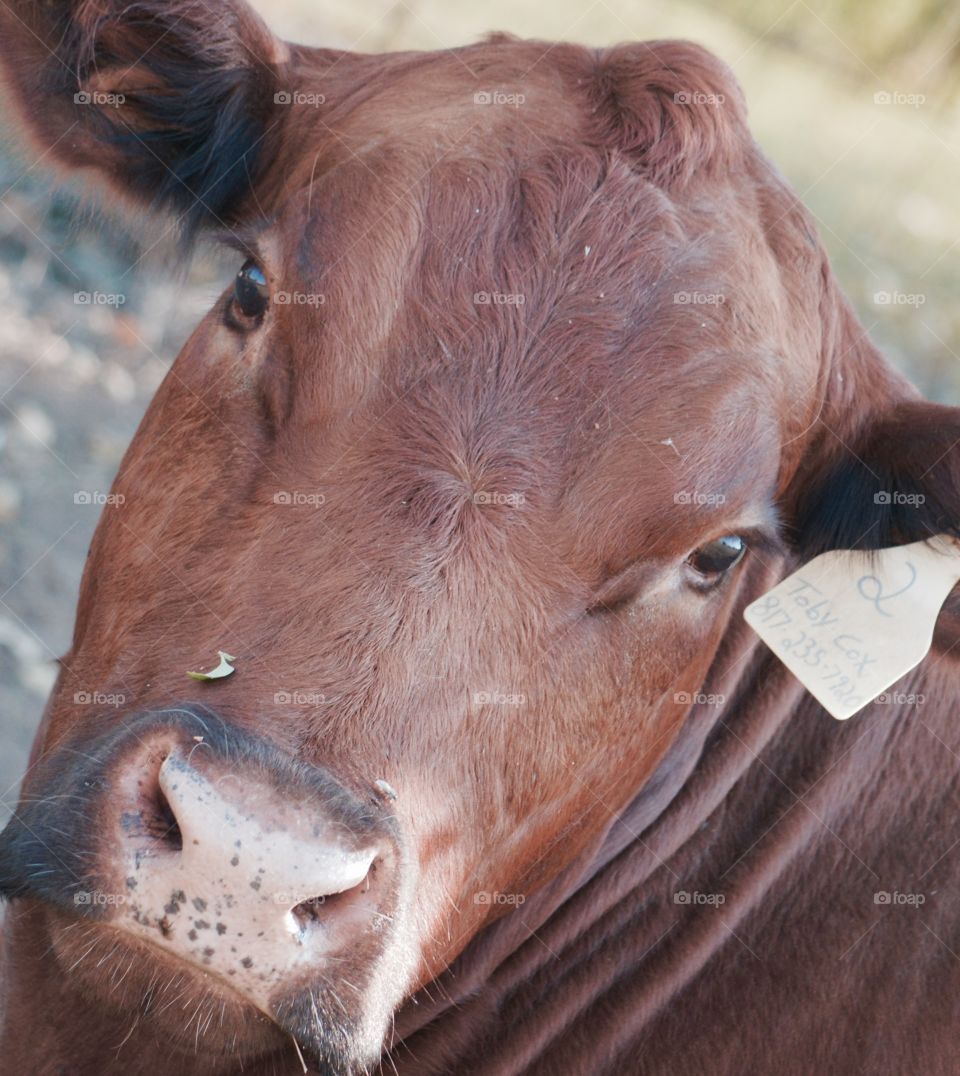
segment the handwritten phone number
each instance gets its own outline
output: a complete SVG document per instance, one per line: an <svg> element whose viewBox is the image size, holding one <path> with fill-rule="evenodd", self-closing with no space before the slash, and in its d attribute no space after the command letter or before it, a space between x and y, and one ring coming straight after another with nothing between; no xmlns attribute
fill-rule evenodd
<svg viewBox="0 0 960 1076"><path fill-rule="evenodd" d="M841 632L827 642L813 635L805 628L799 626L776 594L768 594L755 612L756 619L771 629L794 627L794 631L784 633L778 641L781 648L806 666L817 670L817 677L839 703L858 704L861 700L857 679L863 676L868 666L877 662L858 646L859 638L849 633ZM846 668L830 653L834 649L838 650L848 663ZM832 626L834 620L816 622L816 627Z"/></svg>

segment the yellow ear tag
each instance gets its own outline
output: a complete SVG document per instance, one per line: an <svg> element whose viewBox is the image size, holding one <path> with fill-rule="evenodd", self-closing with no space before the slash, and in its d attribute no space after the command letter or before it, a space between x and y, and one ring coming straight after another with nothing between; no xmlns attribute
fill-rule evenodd
<svg viewBox="0 0 960 1076"><path fill-rule="evenodd" d="M947 596L960 578L960 548L949 539L936 538L872 552L837 550L818 556L745 608L744 619L833 717L844 720L860 710L923 660L930 648L937 616Z"/></svg>

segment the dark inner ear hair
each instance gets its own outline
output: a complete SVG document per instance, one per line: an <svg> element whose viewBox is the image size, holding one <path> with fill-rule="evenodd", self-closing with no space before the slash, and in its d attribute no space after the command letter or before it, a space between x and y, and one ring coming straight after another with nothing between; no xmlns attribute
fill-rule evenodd
<svg viewBox="0 0 960 1076"><path fill-rule="evenodd" d="M809 558L831 549L874 549L928 539L940 534L960 537L960 409L913 400L900 404L869 426L852 451L845 451L824 479L803 495L795 522L794 541Z"/></svg>
<svg viewBox="0 0 960 1076"><path fill-rule="evenodd" d="M189 241L201 227L231 226L237 223L237 211L250 195L257 168L259 147L265 132L262 122L250 112L250 72L226 71L204 79L204 101L195 101L179 115L166 96L137 94L129 97L137 111L159 123L158 127L142 132L113 128L112 143L129 158L139 156L142 172L132 182L150 196L154 208L178 211L182 232Z"/></svg>
<svg viewBox="0 0 960 1076"><path fill-rule="evenodd" d="M188 244L201 228L233 227L252 190L272 116L275 76L266 59L253 54L249 38L256 42L259 26L243 36L242 14L224 18L223 8L212 15L208 5L199 5L193 13L183 5L146 0L118 5L106 15L71 20L62 38L54 78L61 83L56 92L71 95L95 78L98 91L122 93L125 99L120 108L77 106L82 122L95 124L93 132L108 156L117 155L127 187L153 207L176 213L181 236ZM111 88L110 77L116 71L116 92Z"/></svg>

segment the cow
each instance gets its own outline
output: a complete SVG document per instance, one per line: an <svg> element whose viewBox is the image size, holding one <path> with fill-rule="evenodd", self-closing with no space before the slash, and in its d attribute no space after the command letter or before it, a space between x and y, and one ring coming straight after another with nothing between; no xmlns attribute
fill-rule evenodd
<svg viewBox="0 0 960 1076"><path fill-rule="evenodd" d="M494 36L463 49L371 56L281 42L241 0L4 0L0 44L6 91L36 152L64 172L98 182L119 205L177 228L185 247L206 236L236 249L238 272L174 361L125 456L91 546L72 639L36 737L17 810L0 841L0 885L6 898L1 1063L7 1074L561 1074L955 1072L960 972L957 602L946 601L929 656L889 696L836 723L743 622L745 606L823 551L878 549L960 532L959 410L923 400L873 347L835 280L810 215L750 137L742 94L727 66L697 45L670 41L595 49Z"/></svg>

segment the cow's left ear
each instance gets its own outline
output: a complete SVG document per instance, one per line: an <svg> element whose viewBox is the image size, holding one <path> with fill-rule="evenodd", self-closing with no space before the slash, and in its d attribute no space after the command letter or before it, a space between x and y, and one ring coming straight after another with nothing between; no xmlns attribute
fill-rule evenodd
<svg viewBox="0 0 960 1076"><path fill-rule="evenodd" d="M277 73L286 58L286 46L272 35L244 0L6 0L0 4L0 64L6 89L25 129L46 160L93 175L127 201L173 212L188 234L203 225L231 225L244 218L256 189L257 174L270 158L268 135L277 122Z"/></svg>
<svg viewBox="0 0 960 1076"><path fill-rule="evenodd" d="M960 409L914 399L894 403L867 418L861 427L844 440L831 433L829 451L812 467L801 468L787 496L786 513L793 541L807 558L832 549L873 549L916 541L940 534L960 536Z"/></svg>

